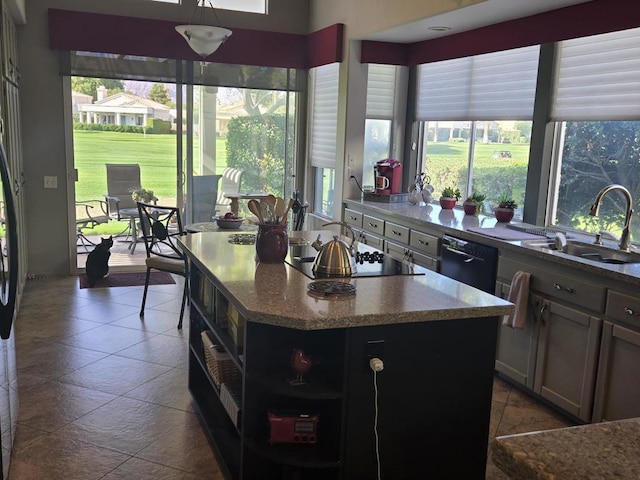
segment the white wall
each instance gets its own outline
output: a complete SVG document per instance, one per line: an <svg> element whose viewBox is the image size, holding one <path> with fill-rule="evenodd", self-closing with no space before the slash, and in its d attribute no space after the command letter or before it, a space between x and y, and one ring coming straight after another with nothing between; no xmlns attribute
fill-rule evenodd
<svg viewBox="0 0 640 480"><path fill-rule="evenodd" d="M310 27L312 31L337 23L345 23L346 36L350 39L361 38L366 35L385 30L479 3L486 0L344 0L311 0L311 22Z"/></svg>
<svg viewBox="0 0 640 480"><path fill-rule="evenodd" d="M28 273L55 275L67 275L70 271L70 246L67 190L69 182L66 159L67 153L65 143L65 109L72 109L63 99L63 81L59 74L58 53L49 49L47 9L54 8L169 20L188 21L192 12L194 0L186 1L187 5L181 6L145 0L29 0L27 6L27 24L18 28L19 56L21 75L20 88L23 142L27 225ZM270 0L270 15L266 17L262 15L219 12L220 22L229 27L250 28L291 33L308 33L308 0ZM43 176L58 176L58 189L44 189ZM176 41L184 41L176 35Z"/></svg>

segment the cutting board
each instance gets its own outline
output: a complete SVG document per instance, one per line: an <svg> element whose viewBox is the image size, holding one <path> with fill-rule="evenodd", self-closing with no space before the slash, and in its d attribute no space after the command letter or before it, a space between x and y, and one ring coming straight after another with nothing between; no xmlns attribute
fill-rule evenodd
<svg viewBox="0 0 640 480"><path fill-rule="evenodd" d="M542 235L538 235L507 228L503 227L481 228L477 227L467 228L467 231L480 234L494 238L510 241L518 241L525 240L542 239L547 237Z"/></svg>

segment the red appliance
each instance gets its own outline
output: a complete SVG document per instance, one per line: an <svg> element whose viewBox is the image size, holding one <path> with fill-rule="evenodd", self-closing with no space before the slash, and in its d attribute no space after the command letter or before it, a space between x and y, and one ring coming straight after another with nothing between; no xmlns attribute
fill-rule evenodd
<svg viewBox="0 0 640 480"><path fill-rule="evenodd" d="M319 419L319 414L301 414L273 412L269 410L268 415L270 426L270 436L269 441L270 445L282 443L315 444L317 441L317 426Z"/></svg>
<svg viewBox="0 0 640 480"><path fill-rule="evenodd" d="M400 194L402 190L402 164L394 159L385 159L377 162L374 167L375 175L375 184L376 188L375 193L378 195Z"/></svg>

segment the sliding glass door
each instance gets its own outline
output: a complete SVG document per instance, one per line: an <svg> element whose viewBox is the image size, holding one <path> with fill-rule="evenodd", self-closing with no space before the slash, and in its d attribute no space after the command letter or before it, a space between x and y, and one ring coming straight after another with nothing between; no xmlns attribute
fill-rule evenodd
<svg viewBox="0 0 640 480"><path fill-rule="evenodd" d="M130 201L129 194L141 188L152 191L158 204L181 207L184 224L212 220L217 211L224 213L229 208L225 193L268 193L287 198L302 185L295 185L300 93L305 82L299 73L293 70L190 62L132 57L115 59L107 55L83 54L75 52L71 60L71 107L73 118L74 168L77 176L72 197L76 200L75 217L76 232L70 232L78 244L73 262L75 271L82 271L88 253L103 235L115 235L117 248L112 249L112 265L117 269L140 269L144 264L144 246L131 238L133 225L129 217L108 209L104 201L109 192L105 164L110 163L131 163L140 165L140 176L123 195ZM86 77L79 74L103 72L103 77ZM241 214L247 214L246 205L240 204ZM140 81L141 77L155 81Z"/></svg>

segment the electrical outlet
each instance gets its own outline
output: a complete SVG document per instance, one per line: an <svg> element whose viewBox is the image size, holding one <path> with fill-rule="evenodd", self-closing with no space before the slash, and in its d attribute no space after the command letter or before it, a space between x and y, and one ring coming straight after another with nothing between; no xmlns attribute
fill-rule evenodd
<svg viewBox="0 0 640 480"><path fill-rule="evenodd" d="M364 351L364 367L366 372L370 372L371 370L369 362L373 358L378 358L384 362L384 340L371 340L366 343Z"/></svg>

